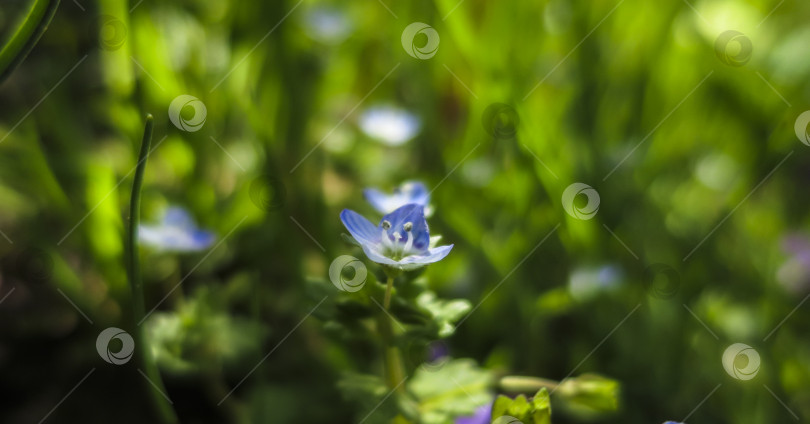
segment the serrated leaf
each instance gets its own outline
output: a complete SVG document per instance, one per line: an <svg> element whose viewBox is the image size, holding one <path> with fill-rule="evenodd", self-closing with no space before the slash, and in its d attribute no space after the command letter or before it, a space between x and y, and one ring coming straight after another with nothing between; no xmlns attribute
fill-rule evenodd
<svg viewBox="0 0 810 424"><path fill-rule="evenodd" d="M539 391L538 391L532 399L532 410L531 414L534 424L551 424L551 411L550 398L547 389L543 388Z"/></svg>
<svg viewBox="0 0 810 424"><path fill-rule="evenodd" d="M515 398L510 398L502 395L497 398L493 406L491 419L496 423L515 423L514 419L518 419L521 424L551 424L551 414L550 399L547 390L543 387L534 397L529 400L523 395L520 395Z"/></svg>
<svg viewBox="0 0 810 424"><path fill-rule="evenodd" d="M493 375L488 371L477 367L474 361L467 359L450 360L443 366L436 370L429 370L425 368L418 368L408 385L408 391L418 400L421 423L426 424L444 424L451 423L455 417L473 414L477 408L488 403L492 397L490 390Z"/></svg>
<svg viewBox="0 0 810 424"><path fill-rule="evenodd" d="M445 338L453 334L455 328L454 323L468 312L471 308L471 304L466 300L461 299L449 300L438 299L433 292L428 291L419 295L416 300L418 305L430 313L437 328L438 337Z"/></svg>

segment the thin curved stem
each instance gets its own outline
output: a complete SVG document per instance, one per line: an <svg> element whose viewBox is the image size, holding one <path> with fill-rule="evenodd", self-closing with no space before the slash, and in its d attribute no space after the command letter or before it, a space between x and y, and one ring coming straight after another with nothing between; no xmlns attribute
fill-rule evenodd
<svg viewBox="0 0 810 424"><path fill-rule="evenodd" d="M27 14L20 24L14 31L8 42L0 50L0 83L2 83L11 73L25 58L29 54L49 25L56 11L59 4L59 0L34 0Z"/></svg>
<svg viewBox="0 0 810 424"><path fill-rule="evenodd" d="M378 329L384 345L384 359L386 379L389 387L393 389L397 387L402 388L401 383L404 377L400 352L394 342L393 327L392 328L393 319L388 312L390 305L394 278L389 276L387 280L386 289L383 306L385 310L383 314L378 317Z"/></svg>
<svg viewBox="0 0 810 424"><path fill-rule="evenodd" d="M150 152L153 128L153 118L151 114L147 114L142 142L132 188L130 207L130 217L128 231L128 250L129 260L128 277L132 291L133 313L135 321L141 320L145 314L143 282L141 276L138 245L138 229L140 221L140 212L141 190L148 156ZM135 343L139 350L141 363L144 368L145 375L155 387L146 387L163 424L178 424L178 419L172 407L164 396L166 390L145 336L143 326L139 324L135 331Z"/></svg>

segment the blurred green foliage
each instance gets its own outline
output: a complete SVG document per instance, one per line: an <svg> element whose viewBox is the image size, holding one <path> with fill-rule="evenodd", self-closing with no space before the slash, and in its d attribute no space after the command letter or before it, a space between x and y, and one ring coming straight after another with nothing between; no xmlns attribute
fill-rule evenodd
<svg viewBox="0 0 810 424"><path fill-rule="evenodd" d="M810 154L794 133L795 118L810 105L810 57L804 52L810 3L771 0L490 2L482 0L244 2L64 0L38 45L0 87L0 297L1 422L39 421L54 408L51 422L149 422L148 383L133 368L103 363L93 347L101 328L126 325L130 313L123 240L130 186L145 112L156 115L155 138L144 185L144 221L156 220L169 204L188 208L201 226L218 232L221 244L201 254L173 255L143 249L147 310L168 296L147 323L170 396L183 422L352 422L359 414L345 383L375 393L383 382L342 380L349 373L380 374L379 351L370 336L345 331L330 315L331 301L312 312L322 297L335 293L326 276L331 259L353 251L341 239L340 209L349 207L372 216L360 193L367 185L389 189L405 179L421 179L433 190L431 230L456 246L447 259L428 268L429 289L445 298L466 298L474 308L447 342L454 358L471 358L494 373L532 375L558 380L592 371L621 381L621 409L598 418L600 422L653 423L690 417L689 422L787 422L810 415L809 268L800 260L789 285L779 275L780 267L802 253L782 249L785 236L810 234L807 188ZM401 147L381 144L362 132L356 122L364 108L389 103L411 111L423 121L419 135ZM751 381L734 380L724 371L720 357L727 346L738 341L753 346L763 358L759 374ZM401 31L414 21L429 23L442 37L435 57L415 60L401 48ZM171 100L186 93L204 102L208 118L200 131L185 133L170 123L167 113ZM598 190L601 203L595 218L581 221L567 214L560 200L564 189L576 181ZM748 62L732 67L720 58L739 51L716 52L715 41L726 30L740 31L754 46ZM6 43L28 4L16 0L0 5L0 42ZM554 424L589 420L573 408L557 407L553 393ZM339 17L335 27L317 19L325 12Z"/></svg>

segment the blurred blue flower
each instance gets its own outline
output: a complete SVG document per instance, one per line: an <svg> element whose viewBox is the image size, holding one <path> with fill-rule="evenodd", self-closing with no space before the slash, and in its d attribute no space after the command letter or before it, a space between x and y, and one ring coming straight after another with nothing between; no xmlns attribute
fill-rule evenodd
<svg viewBox="0 0 810 424"><path fill-rule="evenodd" d="M389 106L378 106L367 109L360 116L359 123L360 127L365 134L389 146L398 146L414 138L421 128L421 122L418 117L402 109Z"/></svg>
<svg viewBox="0 0 810 424"><path fill-rule="evenodd" d="M454 424L490 424L491 420L492 409L493 403L489 403L478 408L475 413L471 416L457 417Z"/></svg>
<svg viewBox="0 0 810 424"><path fill-rule="evenodd" d="M387 194L373 188L364 189L364 196L369 203L378 211L384 214L390 213L403 206L409 204L415 204L423 206L427 209L430 198L430 194L423 183L416 181L408 181L395 188L392 194ZM431 215L427 212L426 215Z"/></svg>
<svg viewBox="0 0 810 424"><path fill-rule="evenodd" d="M203 250L211 246L216 238L212 232L199 229L187 211L178 207L170 207L166 212L161 222L157 225L139 225L139 238L142 243L156 248L162 251L187 252Z"/></svg>
<svg viewBox="0 0 810 424"><path fill-rule="evenodd" d="M622 270L618 266L611 264L607 264L594 267L579 267L573 270L569 279L569 292L574 299L581 301L586 301L604 293L617 290L621 286L624 276Z"/></svg>
<svg viewBox="0 0 810 424"><path fill-rule="evenodd" d="M364 217L353 211L344 208L340 215L341 221L353 237L358 242L369 259L389 267L402 270L412 270L440 260L447 256L454 245L431 247L429 231L422 205L409 204L399 208L393 212L384 216L379 225L375 226Z"/></svg>
<svg viewBox="0 0 810 424"><path fill-rule="evenodd" d="M684 423L680 423L672 421L668 421L663 424L686 424Z"/></svg>

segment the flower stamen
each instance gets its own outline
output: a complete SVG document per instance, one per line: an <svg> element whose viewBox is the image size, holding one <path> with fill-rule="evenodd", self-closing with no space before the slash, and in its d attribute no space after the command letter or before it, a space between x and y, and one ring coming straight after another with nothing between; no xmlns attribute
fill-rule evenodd
<svg viewBox="0 0 810 424"><path fill-rule="evenodd" d="M403 229L407 232L407 239L405 244L403 248L403 252L405 253L410 252L411 248L412 248L414 239L412 231L413 225L411 222L407 222L403 225Z"/></svg>
<svg viewBox="0 0 810 424"><path fill-rule="evenodd" d="M390 239L387 231L391 228L390 221L384 220L381 225L383 229L382 228L382 233L381 240L383 245L387 248L393 250L394 244Z"/></svg>

